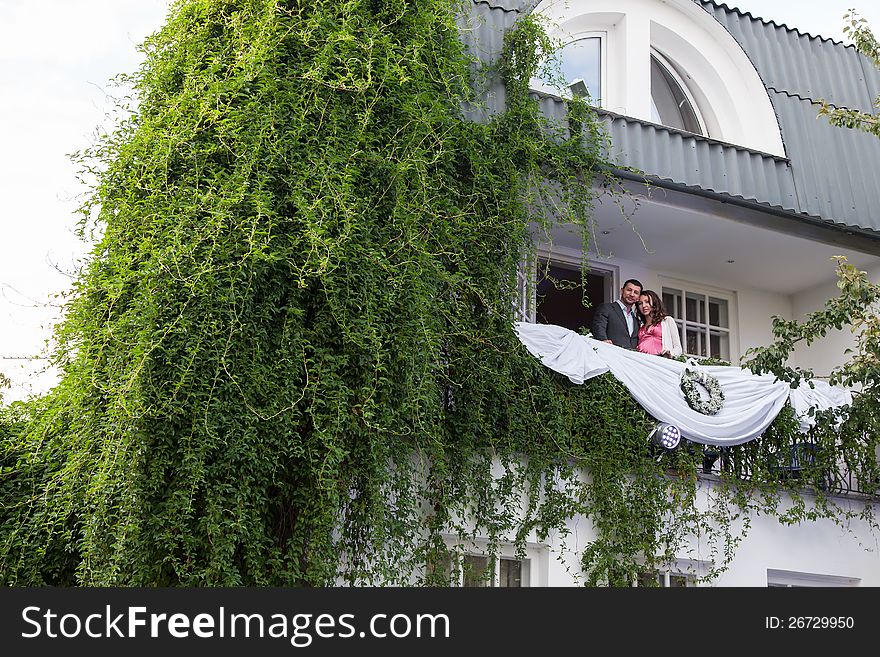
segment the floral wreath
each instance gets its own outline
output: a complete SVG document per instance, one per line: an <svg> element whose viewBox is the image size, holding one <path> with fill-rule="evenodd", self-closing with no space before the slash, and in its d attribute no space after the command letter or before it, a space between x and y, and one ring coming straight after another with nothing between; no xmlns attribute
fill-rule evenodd
<svg viewBox="0 0 880 657"><path fill-rule="evenodd" d="M719 382L716 378L705 372L685 368L680 379L680 387L688 404L693 410L706 415L714 415L720 411L724 403L724 395ZM709 399L704 401L697 386L702 386L708 394Z"/></svg>

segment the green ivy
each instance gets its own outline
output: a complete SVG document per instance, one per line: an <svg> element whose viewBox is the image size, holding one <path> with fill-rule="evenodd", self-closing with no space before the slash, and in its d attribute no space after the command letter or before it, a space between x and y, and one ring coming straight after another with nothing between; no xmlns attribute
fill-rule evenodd
<svg viewBox="0 0 880 657"><path fill-rule="evenodd" d="M692 536L708 537L719 570L726 566L740 537L732 523L755 508L771 509L781 484L798 496L798 487L751 465L755 490L722 481L709 511L696 511L698 450L652 453L645 439L654 422L609 375L576 387L529 356L512 331L517 268L538 232L562 220L582 227L586 241L597 182L614 186L601 153L605 138L592 114L578 101L570 103L569 127L548 123L528 93L528 80L552 46L535 20L524 15L507 35L500 67L481 71L462 48L451 0L179 0L162 30L145 42L146 63L134 79L138 108L82 160L98 181L83 211L82 233L99 235L57 334L61 383L45 397L3 409L0 466L0 581L17 585L257 586L441 582L449 536L460 550L476 536L523 550L531 536L564 544L573 518L588 516L598 535L578 556L586 584L628 584L638 571L665 562ZM474 78L501 75L507 84L506 111L482 123L464 119L461 107L479 105ZM762 440L735 452L743 464L772 442L791 440L794 423L783 416ZM827 459L839 454L828 433Z"/></svg>

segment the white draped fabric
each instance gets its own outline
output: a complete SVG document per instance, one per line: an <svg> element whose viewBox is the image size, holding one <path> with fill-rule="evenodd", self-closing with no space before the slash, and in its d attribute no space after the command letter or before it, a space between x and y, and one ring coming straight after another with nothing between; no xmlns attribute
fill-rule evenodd
<svg viewBox="0 0 880 657"><path fill-rule="evenodd" d="M813 389L805 382L795 391L772 375L755 375L743 368L731 366L704 366L694 362L686 363L621 348L583 336L561 326L517 322L514 327L520 340L532 354L548 367L566 376L576 384L608 371L626 386L633 397L655 419L675 425L680 429L683 437L694 442L721 446L742 444L759 436L775 418L790 397L804 429L813 421L806 414L811 406L824 409L850 403L852 399L848 391L818 381ZM716 415L704 415L690 408L680 388L680 376L686 367L706 372L718 380L724 394L723 408Z"/></svg>

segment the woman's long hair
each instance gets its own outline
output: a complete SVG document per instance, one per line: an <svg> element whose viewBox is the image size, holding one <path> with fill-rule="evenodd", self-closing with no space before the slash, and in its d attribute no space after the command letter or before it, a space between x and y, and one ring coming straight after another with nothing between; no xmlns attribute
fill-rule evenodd
<svg viewBox="0 0 880 657"><path fill-rule="evenodd" d="M653 324L658 324L667 317L667 315L661 299L655 291L651 290L644 290L640 293L640 297L646 294L651 299ZM642 323L644 324L646 319L642 314L638 304L637 305L637 313Z"/></svg>

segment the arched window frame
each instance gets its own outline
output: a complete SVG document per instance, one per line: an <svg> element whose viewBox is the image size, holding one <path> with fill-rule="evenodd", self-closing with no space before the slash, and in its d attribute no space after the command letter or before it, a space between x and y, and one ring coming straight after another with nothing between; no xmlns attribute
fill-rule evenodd
<svg viewBox="0 0 880 657"><path fill-rule="evenodd" d="M590 31L607 30L604 62L601 107L611 112L652 123L649 53L653 47L658 50L671 62L676 73L687 81L685 88L695 100L706 132L710 138L785 157L779 122L768 91L750 59L725 27L693 0L561 0L540 0L532 9L548 27L548 34L561 42L569 42L576 36ZM558 89L538 84L534 89L561 96Z"/></svg>
<svg viewBox="0 0 880 657"><path fill-rule="evenodd" d="M650 56L656 58L658 62L670 75L685 97L692 110L699 125L700 130L699 134L703 136L712 137L708 128L700 107L689 87L679 72L678 67L673 63L661 52L652 46L650 50ZM650 92L653 105L653 88Z"/></svg>
<svg viewBox="0 0 880 657"><path fill-rule="evenodd" d="M608 32L603 30L590 30L576 32L566 36L565 42L561 48L580 40L592 38L597 38L600 44L599 57L600 62L599 69L599 84L600 90L598 103L593 103L598 107L607 109L606 99L607 95L608 73ZM571 98L571 92L569 88L561 89L550 84L547 80L540 78L533 78L530 83L531 88L548 93L561 96L565 98Z"/></svg>

